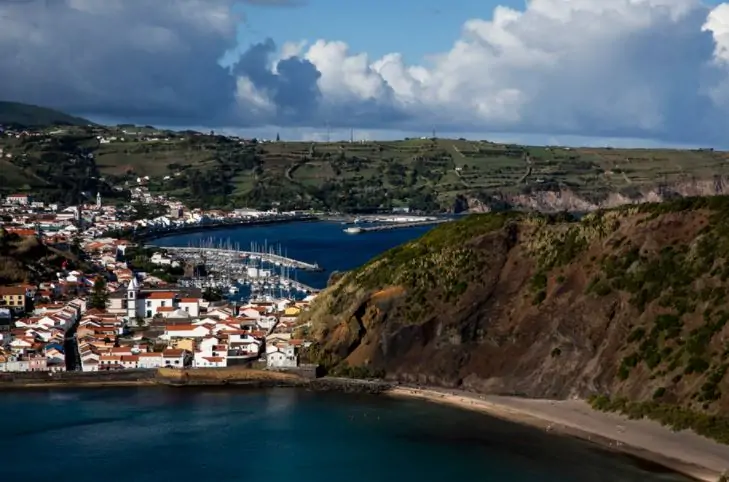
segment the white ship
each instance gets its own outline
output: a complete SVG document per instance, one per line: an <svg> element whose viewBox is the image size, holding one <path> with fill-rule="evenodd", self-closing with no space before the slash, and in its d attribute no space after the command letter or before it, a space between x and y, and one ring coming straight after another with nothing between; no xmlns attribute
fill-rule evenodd
<svg viewBox="0 0 729 482"><path fill-rule="evenodd" d="M358 234L362 233L362 228L354 226L355 227L348 227L343 230L345 233L350 234Z"/></svg>

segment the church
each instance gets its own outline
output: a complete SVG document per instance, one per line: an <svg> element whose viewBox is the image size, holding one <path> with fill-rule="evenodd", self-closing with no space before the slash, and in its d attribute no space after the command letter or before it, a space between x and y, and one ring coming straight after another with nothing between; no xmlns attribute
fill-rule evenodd
<svg viewBox="0 0 729 482"><path fill-rule="evenodd" d="M200 305L203 301L200 291L196 289L183 289L176 288L154 289L143 288L134 276L127 286L121 288L110 295L110 301L109 312L126 316L129 321L139 318L148 320L156 316L167 316L172 314L192 318L200 317Z"/></svg>

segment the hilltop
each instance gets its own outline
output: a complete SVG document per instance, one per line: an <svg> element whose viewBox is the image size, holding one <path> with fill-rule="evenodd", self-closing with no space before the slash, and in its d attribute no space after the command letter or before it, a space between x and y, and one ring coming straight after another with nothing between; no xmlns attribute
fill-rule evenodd
<svg viewBox="0 0 729 482"><path fill-rule="evenodd" d="M309 359L323 364L331 373L358 376L380 375L403 381L490 393L561 399L575 396L591 399L596 408L623 411L639 417L647 415L678 428L689 428L729 444L729 419L720 415L729 411L729 299L729 197L706 198L689 198L662 204L648 204L592 213L577 221L568 216L509 213L480 214L437 227L424 236L385 253L360 268L347 273L321 293L302 321L312 321L311 334L316 341L309 353Z"/></svg>
<svg viewBox="0 0 729 482"><path fill-rule="evenodd" d="M29 104L14 102L0 101L0 125L10 125L22 127L43 127L69 125L89 125L93 123L83 118L73 116L56 110Z"/></svg>
<svg viewBox="0 0 729 482"><path fill-rule="evenodd" d="M0 147L5 153L0 164L7 178L0 191L31 190L47 193L49 199L78 197L80 192L100 192L106 198L136 185L141 177L151 192L168 193L193 207L214 208L253 207L257 208L306 209L351 212L389 211L398 206L426 212L488 212L509 209L583 212L633 203L664 200L675 197L729 194L729 153L708 149L694 150L537 147L458 139L411 139L392 141L310 143L306 142L268 142L192 131L174 132L154 128L127 125L123 126L74 126L41 130L27 137L0 136ZM85 185L72 187L71 178Z"/></svg>

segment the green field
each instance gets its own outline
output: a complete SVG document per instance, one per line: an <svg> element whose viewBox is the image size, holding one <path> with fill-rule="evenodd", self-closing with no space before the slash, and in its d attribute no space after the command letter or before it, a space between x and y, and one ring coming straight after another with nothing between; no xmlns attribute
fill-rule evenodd
<svg viewBox="0 0 729 482"><path fill-rule="evenodd" d="M635 197L660 186L672 186L699 181L711 182L729 175L728 153L705 150L576 148L513 145L452 139L413 139L383 142L257 142L189 132L173 132L131 126L109 127L70 127L34 138L0 138L0 146L12 157L0 159L3 174L0 191L41 190L53 198L61 184L66 200L70 191L102 189L109 193L136 185L138 177L149 176L149 189L170 194L196 207L312 208L353 212L404 206L426 211L448 211L464 199L477 199L488 203L495 198L509 202L517 196L543 191L570 192L587 202L598 203L614 193ZM81 186L65 179L85 179ZM79 162L79 156L91 157Z"/></svg>

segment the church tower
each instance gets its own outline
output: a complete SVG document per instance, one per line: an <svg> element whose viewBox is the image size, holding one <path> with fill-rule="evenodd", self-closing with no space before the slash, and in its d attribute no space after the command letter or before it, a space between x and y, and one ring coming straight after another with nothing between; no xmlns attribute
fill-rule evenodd
<svg viewBox="0 0 729 482"><path fill-rule="evenodd" d="M127 316L130 321L135 319L137 316L137 306L139 294L139 285L136 278L137 277L133 277L127 288Z"/></svg>
<svg viewBox="0 0 729 482"><path fill-rule="evenodd" d="M101 196L100 192L97 192L96 201L96 209L99 210L102 208L102 203Z"/></svg>

